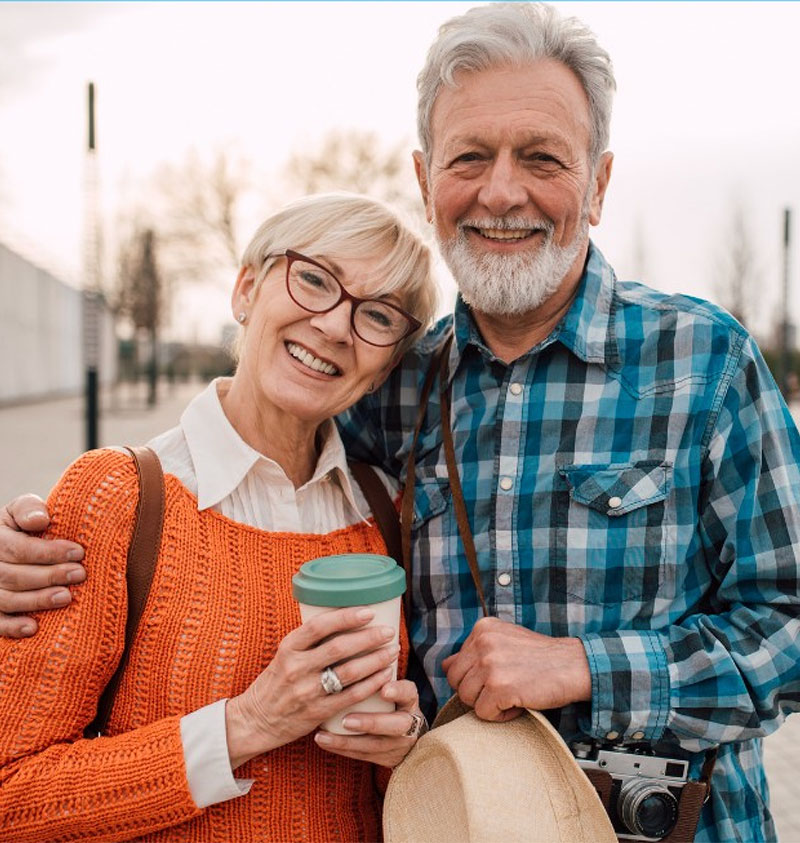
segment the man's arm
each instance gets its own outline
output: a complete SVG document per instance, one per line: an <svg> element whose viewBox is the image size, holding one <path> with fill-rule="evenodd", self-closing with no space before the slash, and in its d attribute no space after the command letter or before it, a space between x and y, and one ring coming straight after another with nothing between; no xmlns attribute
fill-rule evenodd
<svg viewBox="0 0 800 843"><path fill-rule="evenodd" d="M86 572L80 563L85 553L79 544L63 540L46 540L30 534L38 534L48 527L50 520L45 503L37 496L29 494L17 498L0 510L0 637L24 638L34 634L39 626L36 619L25 613L65 607L71 600L71 594L66 586L79 584L85 580Z"/></svg>
<svg viewBox="0 0 800 843"><path fill-rule="evenodd" d="M581 729L599 740L613 736L629 740L676 740L689 750L765 735L776 729L787 713L800 707L800 436L757 349L751 348L731 381L718 414L711 419L698 516L699 549L687 566L710 575L711 585L694 611L675 624L659 629L627 629L584 634L578 639L554 639L494 620L479 621L459 653L443 662L449 680L482 717L505 720L524 707L545 707L591 699L590 715L580 720Z"/></svg>
<svg viewBox="0 0 800 843"><path fill-rule="evenodd" d="M646 740L674 739L692 751L724 742L744 740L773 732L789 712L800 708L800 435L760 354L752 341L746 343L717 414L710 418L698 508L698 548L694 558L686 559L690 569L710 576L710 586L693 611L677 623L661 629L593 633L582 636L592 673L592 717L581 727L598 737L613 731L628 738L642 731Z"/></svg>

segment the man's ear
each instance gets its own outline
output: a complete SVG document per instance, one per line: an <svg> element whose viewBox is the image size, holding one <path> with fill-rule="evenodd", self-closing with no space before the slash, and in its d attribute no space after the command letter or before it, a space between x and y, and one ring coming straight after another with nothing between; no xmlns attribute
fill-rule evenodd
<svg viewBox="0 0 800 843"><path fill-rule="evenodd" d="M240 269L232 294L231 303L234 319L238 320L239 314L244 313L248 315L254 298L256 277L254 270L250 267L245 266Z"/></svg>
<svg viewBox="0 0 800 843"><path fill-rule="evenodd" d="M613 153L607 151L602 154L595 170L594 183L593 189L594 191L589 210L589 221L591 225L598 225L601 219L603 203L605 195L611 175L613 160Z"/></svg>
<svg viewBox="0 0 800 843"><path fill-rule="evenodd" d="M426 212L426 218L429 223L433 221L433 214L430 202L430 196L427 167L425 161L423 153L419 150L415 150L412 154L416 175Z"/></svg>

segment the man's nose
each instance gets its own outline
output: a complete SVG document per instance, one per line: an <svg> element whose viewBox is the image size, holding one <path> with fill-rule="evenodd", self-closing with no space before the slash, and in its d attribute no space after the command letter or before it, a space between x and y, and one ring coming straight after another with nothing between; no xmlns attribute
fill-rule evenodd
<svg viewBox="0 0 800 843"><path fill-rule="evenodd" d="M344 342L351 345L353 340L352 329L352 313L353 303L344 298L336 307L323 313L314 314L310 321L313 326L324 333L329 339L335 342Z"/></svg>
<svg viewBox="0 0 800 843"><path fill-rule="evenodd" d="M529 198L524 185L524 175L511 155L499 155L487 170L478 197L482 205L493 215L501 216L517 208L523 207Z"/></svg>

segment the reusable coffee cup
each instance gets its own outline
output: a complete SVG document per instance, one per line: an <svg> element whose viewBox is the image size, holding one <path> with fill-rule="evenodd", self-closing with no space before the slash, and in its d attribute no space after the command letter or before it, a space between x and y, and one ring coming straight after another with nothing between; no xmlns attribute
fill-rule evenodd
<svg viewBox="0 0 800 843"><path fill-rule="evenodd" d="M292 592L299 605L303 623L321 613L341 607L364 606L373 610L376 616L367 626L391 626L395 631L394 638L386 644L397 644L399 640L400 600L406 588L405 572L392 558L367 553L354 553L320 557L304 563L292 579ZM390 712L395 710L395 704L382 699L377 693L364 700L339 712L322 724L323 728L336 734L362 734L344 727L341 720L350 712ZM397 665L395 661L392 678L396 679Z"/></svg>

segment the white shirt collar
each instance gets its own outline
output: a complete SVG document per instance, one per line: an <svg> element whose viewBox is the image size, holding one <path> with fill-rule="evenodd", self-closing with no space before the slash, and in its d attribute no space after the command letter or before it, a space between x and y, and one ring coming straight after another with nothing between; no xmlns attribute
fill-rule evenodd
<svg viewBox="0 0 800 843"><path fill-rule="evenodd" d="M242 439L225 415L218 394L218 385L226 379L218 378L211 382L206 389L193 399L181 416L180 423L193 464L197 482L198 510L203 510L215 506L240 486L253 467L259 464L280 483L292 485L280 464L255 450ZM314 484L335 479L349 503L362 519L367 520L364 511L357 505L347 465L344 447L334 422L330 418L319 427L321 450L313 476L296 492L300 492Z"/></svg>

